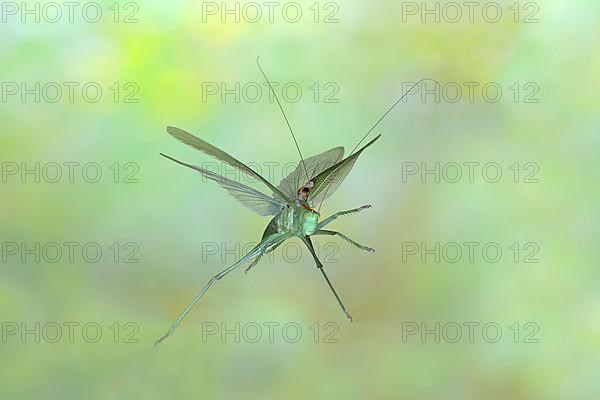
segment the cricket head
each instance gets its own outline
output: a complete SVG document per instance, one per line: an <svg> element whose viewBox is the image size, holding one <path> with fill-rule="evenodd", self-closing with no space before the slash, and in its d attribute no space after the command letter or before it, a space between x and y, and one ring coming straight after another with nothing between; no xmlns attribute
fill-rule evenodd
<svg viewBox="0 0 600 400"><path fill-rule="evenodd" d="M312 210L308 210L304 209L304 212L302 218L302 231L304 235L308 236L313 234L317 230L318 220L319 215L316 211Z"/></svg>
<svg viewBox="0 0 600 400"><path fill-rule="evenodd" d="M314 185L314 181L310 180L298 190L298 199L306 201L308 201L308 197L310 191Z"/></svg>

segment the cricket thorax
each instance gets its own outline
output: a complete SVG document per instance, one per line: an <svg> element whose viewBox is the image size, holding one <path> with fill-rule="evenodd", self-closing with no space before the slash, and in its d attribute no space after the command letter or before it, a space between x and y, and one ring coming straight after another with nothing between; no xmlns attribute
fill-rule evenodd
<svg viewBox="0 0 600 400"><path fill-rule="evenodd" d="M302 200L298 200L280 213L277 218L277 232L291 232L297 235L312 235L317 229L319 214L313 210L308 202Z"/></svg>
<svg viewBox="0 0 600 400"><path fill-rule="evenodd" d="M314 211L303 210L302 225L302 233L306 236L311 235L317 230L318 220L318 214Z"/></svg>

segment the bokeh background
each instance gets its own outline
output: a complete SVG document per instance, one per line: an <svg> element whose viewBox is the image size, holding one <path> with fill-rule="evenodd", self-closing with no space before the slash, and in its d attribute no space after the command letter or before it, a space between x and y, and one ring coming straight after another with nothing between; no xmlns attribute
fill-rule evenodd
<svg viewBox="0 0 600 400"><path fill-rule="evenodd" d="M465 6L459 23L450 22L454 14L440 2L440 20L406 13L408 3L388 1L297 2L303 14L295 24L282 18L282 2L269 23L267 6L258 2L263 14L258 23L245 2L240 2L241 21L228 14L221 22L222 3L144 1L137 3L98 1L103 16L95 24L85 21L78 6L70 23L65 5L61 21L52 24L53 12L37 22L3 2L0 44L2 89L0 153L4 174L0 188L0 236L3 244L0 271L0 398L264 398L593 399L600 395L599 362L600 331L597 256L598 223L598 114L600 11L595 1L518 2L519 19L515 21L515 2L498 2L504 13L496 24L483 19L480 5L470 23ZM413 95L399 105L375 131L384 136L362 156L344 184L321 208L324 215L370 203L373 209L337 220L333 227L378 250L373 254L360 251L335 238L315 238L330 277L356 320L348 324L310 258L296 240L246 275L239 269L213 287L171 338L158 347L152 345L208 279L240 256L243 247L258 240L269 219L251 213L216 185L158 156L161 151L200 165L212 160L167 136L167 124L185 128L258 168L276 183L283 177L283 166L299 160L283 119L264 86L260 100L206 95L206 84L264 83L255 62L258 55L272 81L298 85L304 90L298 101L282 101L305 156L342 144L348 150L406 88L406 84L428 76L442 83L495 82L504 90L498 102L487 101L478 89L472 102L464 95L456 102ZM474 182L401 175L410 162L432 168L436 163L498 162L504 174L498 183L487 182L476 168ZM467 242L498 243L504 252L498 262L487 262L477 250L472 263L465 254L456 262L405 254L407 242L428 246ZM65 91L57 102L10 94L11 84L59 83ZM28 255L22 247L77 241L74 258ZM64 163L97 163L103 175L97 183L87 182L78 166L70 183ZM41 169L60 164L64 175L55 183L20 173L38 163ZM82 245L95 242L103 251L99 262L87 262L80 253ZM84 99L80 88L93 81L104 90L97 103ZM537 165L536 182L523 183L527 162ZM71 103L63 82L79 82ZM523 262L532 242L537 263ZM496 342L494 329L482 333L485 323L503 329ZM221 338L221 327L239 332L239 343L231 333ZM282 333L285 323L302 330L298 341L293 329ZM536 103L524 101L534 84ZM268 323L278 324L270 341ZM258 324L263 337L252 344ZM453 342L457 324L463 336ZM470 341L468 323L476 324ZM521 174L514 182L514 163ZM54 341L58 324L63 335ZM515 262L514 243L521 249ZM95 326L103 330L96 342Z"/></svg>

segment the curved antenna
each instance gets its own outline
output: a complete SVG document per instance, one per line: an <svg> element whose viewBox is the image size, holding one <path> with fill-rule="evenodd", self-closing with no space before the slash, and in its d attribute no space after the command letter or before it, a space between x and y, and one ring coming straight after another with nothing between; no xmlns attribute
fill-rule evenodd
<svg viewBox="0 0 600 400"><path fill-rule="evenodd" d="M259 62L260 57L257 57L256 63L263 76L265 80L268 84L274 96L288 127L291 134L297 150L307 178L307 183L310 179L303 157L297 141L294 133L288 119L278 98L270 82L262 68Z"/></svg>
<svg viewBox="0 0 600 400"><path fill-rule="evenodd" d="M423 82L429 80L439 84L439 82L432 78L423 78L414 84L404 93L398 99L377 121L367 132L352 150L348 157L352 155L360 145L368 136L379 124L399 103L401 101L417 86ZM318 213L320 210L331 184L333 178L326 188L325 193L318 208ZM338 172L334 173L334 178L337 173Z"/></svg>
<svg viewBox="0 0 600 400"><path fill-rule="evenodd" d="M429 78L423 78L414 84L389 108L377 121L367 132L354 148L350 154L351 156L366 138L378 125L397 105L401 101L417 86L423 82L429 80L434 81L432 82L439 83L435 79Z"/></svg>

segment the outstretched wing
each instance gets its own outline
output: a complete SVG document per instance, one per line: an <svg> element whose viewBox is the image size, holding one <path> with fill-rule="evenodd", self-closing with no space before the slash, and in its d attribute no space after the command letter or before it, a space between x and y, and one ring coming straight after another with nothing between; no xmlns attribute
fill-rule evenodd
<svg viewBox="0 0 600 400"><path fill-rule="evenodd" d="M275 215L279 213L287 204L286 202L269 196L250 187L229 179L197 166L186 163L164 154L160 153L163 156L179 164L195 170L207 178L216 182L222 187L226 189L229 193L248 208L262 216Z"/></svg>
<svg viewBox="0 0 600 400"><path fill-rule="evenodd" d="M304 160L304 166L301 161L294 170L285 178L280 182L277 188L281 190L284 194L293 199L298 198L298 191L308 180L313 178L338 162L343 158L344 152L344 147L336 147L319 154L311 157ZM307 172L309 176L306 176Z"/></svg>
<svg viewBox="0 0 600 400"><path fill-rule="evenodd" d="M197 137L179 128L169 126L166 131L172 136L183 143L188 145L230 165L242 172L262 182L272 190L276 198L285 202L291 202L294 198L289 198L272 184L259 174L243 163L220 149Z"/></svg>
<svg viewBox="0 0 600 400"><path fill-rule="evenodd" d="M320 203L331 196L339 187L353 167L357 159L363 151L377 140L378 140L381 135L379 135L372 140L355 153L339 162L317 175L313 181L314 185L310 192L309 196L314 204Z"/></svg>

